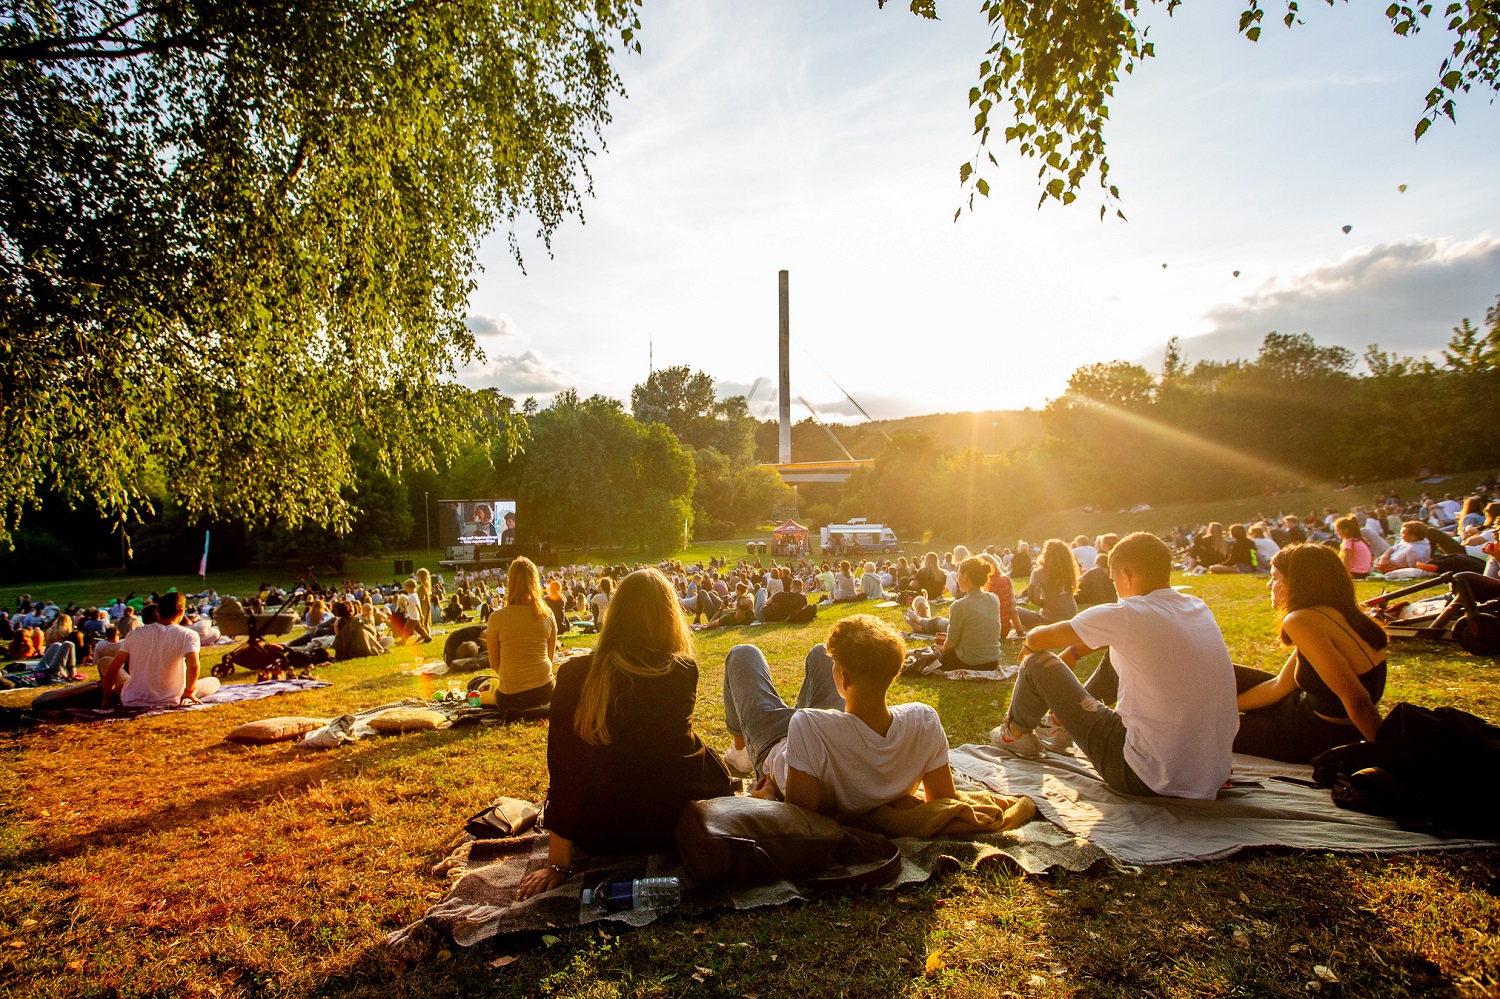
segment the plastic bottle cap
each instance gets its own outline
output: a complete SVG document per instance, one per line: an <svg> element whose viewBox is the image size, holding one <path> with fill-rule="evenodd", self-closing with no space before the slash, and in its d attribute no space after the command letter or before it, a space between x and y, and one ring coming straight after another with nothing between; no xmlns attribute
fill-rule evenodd
<svg viewBox="0 0 1500 999"><path fill-rule="evenodd" d="M582 904L589 905L593 904L594 897L594 893L593 889L583 889L581 897Z"/></svg>

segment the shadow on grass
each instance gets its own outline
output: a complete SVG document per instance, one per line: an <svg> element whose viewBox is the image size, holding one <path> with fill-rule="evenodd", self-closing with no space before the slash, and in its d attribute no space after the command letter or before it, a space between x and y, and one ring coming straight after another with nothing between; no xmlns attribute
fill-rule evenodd
<svg viewBox="0 0 1500 999"><path fill-rule="evenodd" d="M1335 988L1342 995L1433 996L1476 994L1486 987L1446 972L1437 961L1473 965L1475 954L1434 953L1443 943L1431 940L1426 954L1412 943L1424 936L1414 924L1432 914L1370 905L1369 877L1401 879L1422 868L1458 869L1484 860L1494 876L1495 854L1475 851L1380 858L1259 850L1214 863L1143 869L1141 873L1106 876L1057 874L1047 936L1074 994L1085 996L1127 996L1177 994L1302 996Z"/></svg>
<svg viewBox="0 0 1500 999"><path fill-rule="evenodd" d="M622 995L897 996L908 992L913 978L924 975L928 941L952 878L939 873L926 883L888 892L870 889L742 912L717 912L689 918L669 914L639 930L608 922L551 931L551 944L539 933L510 934L465 950L434 931L425 931L401 949L376 944L360 955L346 973L324 981L315 994L329 997L446 996ZM985 864L1010 866L1005 857Z"/></svg>
<svg viewBox="0 0 1500 999"><path fill-rule="evenodd" d="M181 799L165 798L162 806L132 814L128 819L107 821L90 830L87 835L69 835L59 827L60 836L0 862L0 871L24 873L28 868L65 860L109 843L198 826L219 815L261 803L268 797L306 791L317 784L361 774L431 749L436 745L449 744L482 736L485 731L479 726L469 726L379 738L378 742L355 757L334 749L306 756L307 764L290 773L280 769L262 779L232 785L213 795ZM217 743L196 751L223 767L255 767L260 761L256 756L266 748Z"/></svg>

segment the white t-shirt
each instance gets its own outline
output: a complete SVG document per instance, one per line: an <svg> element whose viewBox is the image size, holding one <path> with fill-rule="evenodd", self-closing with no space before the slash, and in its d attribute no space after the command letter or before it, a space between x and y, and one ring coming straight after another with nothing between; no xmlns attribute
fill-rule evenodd
<svg viewBox="0 0 1500 999"><path fill-rule="evenodd" d="M1462 508L1462 504L1457 501L1444 499L1436 504L1447 516L1447 521L1455 521Z"/></svg>
<svg viewBox="0 0 1500 999"><path fill-rule="evenodd" d="M1083 545L1072 549L1075 559L1081 570L1085 572L1095 568L1097 564L1098 552L1097 548L1091 545Z"/></svg>
<svg viewBox="0 0 1500 999"><path fill-rule="evenodd" d="M784 584L780 577L768 574L766 581L765 588L768 596L772 596L776 594L784 591Z"/></svg>
<svg viewBox="0 0 1500 999"><path fill-rule="evenodd" d="M1262 568L1268 567L1271 559L1279 552L1280 547L1272 538L1255 538L1251 539L1257 552Z"/></svg>
<svg viewBox="0 0 1500 999"><path fill-rule="evenodd" d="M1389 565L1393 568L1416 568L1419 563L1425 563L1430 561L1430 543L1424 538L1414 542L1399 541L1385 554Z"/></svg>
<svg viewBox="0 0 1500 999"><path fill-rule="evenodd" d="M1143 596L1129 597L1082 611L1070 622L1080 639L1093 648L1109 646L1111 660L1119 676L1118 712L1126 727L1124 755L1134 772L1159 795L1212 800L1231 773L1233 741L1239 727L1234 671L1222 634L1210 608L1201 600L1164 587Z"/></svg>
<svg viewBox="0 0 1500 999"><path fill-rule="evenodd" d="M121 704L128 707L152 707L177 705L184 691L186 683L185 655L200 651L200 638L196 632L184 626L155 623L136 627L120 642L120 649L130 656L126 667L129 677L121 693Z"/></svg>
<svg viewBox="0 0 1500 999"><path fill-rule="evenodd" d="M847 816L858 815L911 793L926 773L948 763L948 742L936 710L925 703L913 702L891 706L892 724L884 737L877 733L858 717L844 711L821 709L799 709L790 721L787 738L772 748L762 764L780 788L785 789L789 767L817 777L820 787L819 811Z"/></svg>

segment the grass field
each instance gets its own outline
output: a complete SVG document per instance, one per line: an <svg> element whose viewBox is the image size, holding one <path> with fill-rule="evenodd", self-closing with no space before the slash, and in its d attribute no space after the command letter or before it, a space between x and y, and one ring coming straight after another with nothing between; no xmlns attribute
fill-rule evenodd
<svg viewBox="0 0 1500 999"><path fill-rule="evenodd" d="M331 715L431 689L399 668L437 645L325 668L333 687L304 694L126 723L39 725L0 738L0 993L16 997L131 996L831 996L1304 995L1312 988L1345 995L1487 995L1500 990L1500 851L1380 857L1260 851L1209 864L1035 877L999 863L891 894L868 891L788 907L688 921L672 916L640 930L561 930L552 946L536 935L499 940L465 951L435 937L395 950L382 943L385 933L418 917L445 887L429 873L468 817L500 794L534 799L544 794L546 723L410 734L313 754L288 745L253 748L225 744L222 735L244 720L281 714ZM1456 704L1492 718L1500 715L1494 664L1435 644L1394 648L1388 700ZM727 744L718 695L725 652L736 641L754 640L766 648L783 694L793 696L803 652L827 630L832 614L807 627L770 626L697 636L702 676L695 725L711 745ZM1245 576L1186 579L1216 609L1236 661L1272 667L1280 660L1262 581ZM983 740L1008 701L1010 684L898 680L894 698L927 700L939 709L952 744ZM1339 983L1321 983L1313 968L1331 968ZM25 702L30 693L12 692L1 703Z"/></svg>

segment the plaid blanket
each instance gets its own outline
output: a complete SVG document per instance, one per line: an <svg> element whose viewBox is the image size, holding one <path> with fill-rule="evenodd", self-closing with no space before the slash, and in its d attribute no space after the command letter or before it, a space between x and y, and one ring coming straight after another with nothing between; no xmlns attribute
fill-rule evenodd
<svg viewBox="0 0 1500 999"><path fill-rule="evenodd" d="M504 933L573 927L607 919L635 926L647 925L665 913L654 910L607 911L602 905L582 903L581 892L607 881L652 877L678 877L682 887L682 903L673 912L691 917L716 910L745 910L814 897L815 893L789 881L709 886L695 884L675 853L600 857L576 856L577 872L560 887L517 904L513 898L523 876L546 865L548 834L535 831L516 838L468 841L432 870L435 876L450 878L452 886L447 896L427 910L422 919L388 935L388 942L397 945L425 924L450 935L465 948ZM1048 822L1035 821L1009 832L944 839L903 838L895 840L901 854L901 870L882 890L923 882L940 870L972 867L1004 854L1028 872L1040 873L1056 866L1078 872L1108 858L1104 851ZM822 871L821 877L838 876L841 870Z"/></svg>

